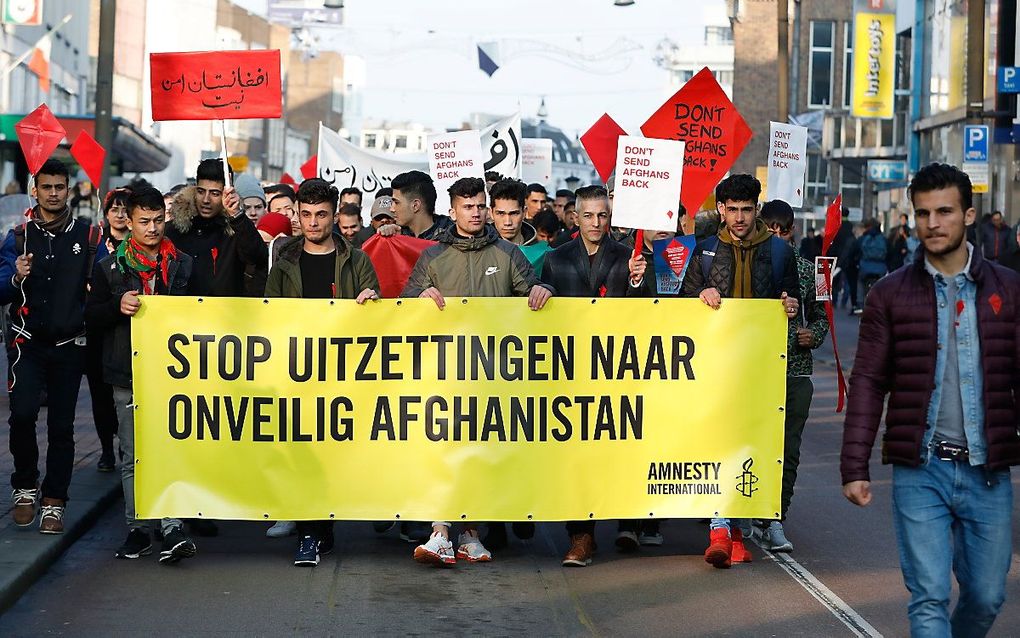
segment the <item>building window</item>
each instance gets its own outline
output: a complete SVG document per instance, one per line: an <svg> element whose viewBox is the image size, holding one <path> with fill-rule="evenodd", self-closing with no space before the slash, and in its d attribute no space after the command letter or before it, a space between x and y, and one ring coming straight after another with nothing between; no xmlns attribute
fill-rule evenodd
<svg viewBox="0 0 1020 638"><path fill-rule="evenodd" d="M851 107L852 99L853 59L852 55L853 49L853 24L851 20L844 23L843 90L843 106L848 109Z"/></svg>
<svg viewBox="0 0 1020 638"><path fill-rule="evenodd" d="M395 137L394 144L394 148L401 149L407 149L407 136L403 135L399 135Z"/></svg>
<svg viewBox="0 0 1020 638"><path fill-rule="evenodd" d="M834 21L811 21L810 26L810 50L808 75L809 107L824 107L832 104L833 65L833 41Z"/></svg>
<svg viewBox="0 0 1020 638"><path fill-rule="evenodd" d="M808 168L806 193L808 202L818 205L825 205L824 201L828 188L828 162L820 155L816 153L808 153Z"/></svg>
<svg viewBox="0 0 1020 638"><path fill-rule="evenodd" d="M374 134L365 134L364 139L364 144L366 148L375 148L376 144L377 136Z"/></svg>
<svg viewBox="0 0 1020 638"><path fill-rule="evenodd" d="M860 172L852 170L846 166L842 166L840 172L840 191L842 195L842 201L844 206L850 208L860 208L862 205L862 182L863 176Z"/></svg>
<svg viewBox="0 0 1020 638"><path fill-rule="evenodd" d="M732 28L729 26L707 26L705 29L705 44L709 46L718 45L734 45Z"/></svg>

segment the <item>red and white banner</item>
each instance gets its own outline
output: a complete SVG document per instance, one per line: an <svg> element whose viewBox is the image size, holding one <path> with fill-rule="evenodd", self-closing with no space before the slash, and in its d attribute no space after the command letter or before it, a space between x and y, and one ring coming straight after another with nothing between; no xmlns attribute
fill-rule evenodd
<svg viewBox="0 0 1020 638"><path fill-rule="evenodd" d="M154 121L173 120L205 120L279 118L282 114L282 94L280 50L243 50L233 51L171 53L150 53L152 110Z"/></svg>

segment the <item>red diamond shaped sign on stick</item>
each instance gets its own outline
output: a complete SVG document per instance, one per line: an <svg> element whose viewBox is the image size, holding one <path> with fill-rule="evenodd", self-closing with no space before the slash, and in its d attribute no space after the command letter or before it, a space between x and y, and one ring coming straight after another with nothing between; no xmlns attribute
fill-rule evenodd
<svg viewBox="0 0 1020 638"><path fill-rule="evenodd" d="M106 153L105 149L86 131L82 130L70 149L70 153L83 169L91 182L97 187L101 185L103 165Z"/></svg>
<svg viewBox="0 0 1020 638"><path fill-rule="evenodd" d="M66 136L66 132L44 102L31 113L27 115L15 125L16 132L31 175L35 175L46 161L52 154Z"/></svg>
<svg viewBox="0 0 1020 638"><path fill-rule="evenodd" d="M732 166L753 135L750 128L720 86L711 72L706 66L671 97L642 125L641 130L646 137L686 141L681 194L681 200L690 216L694 216L717 184Z"/></svg>
<svg viewBox="0 0 1020 638"><path fill-rule="evenodd" d="M581 136L580 140L604 184L608 181L609 177L614 172L617 156L618 138L622 135L627 135L626 131L615 122L608 114L604 114L586 133Z"/></svg>

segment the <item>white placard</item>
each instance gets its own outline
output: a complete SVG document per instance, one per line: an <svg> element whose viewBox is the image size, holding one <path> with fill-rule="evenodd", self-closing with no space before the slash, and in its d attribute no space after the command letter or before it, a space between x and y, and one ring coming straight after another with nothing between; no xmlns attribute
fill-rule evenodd
<svg viewBox="0 0 1020 638"><path fill-rule="evenodd" d="M614 202L612 224L617 227L675 232L677 228L684 157L685 142L632 136L620 136L618 145Z"/></svg>
<svg viewBox="0 0 1020 638"><path fill-rule="evenodd" d="M522 180L526 183L540 183L544 185L550 183L552 170L552 139L535 139L527 138L522 140Z"/></svg>
<svg viewBox="0 0 1020 638"><path fill-rule="evenodd" d="M454 182L466 177L475 177L484 179L484 162L479 132L472 130L430 135L427 139L426 150L428 157L430 174L434 182L437 194L435 213L440 215L449 213L450 201L448 189Z"/></svg>
<svg viewBox="0 0 1020 638"><path fill-rule="evenodd" d="M770 121L769 148L767 159L768 172L767 181L767 193L770 200L783 200L794 208L801 208L803 204L803 195L807 163L807 128L799 126Z"/></svg>

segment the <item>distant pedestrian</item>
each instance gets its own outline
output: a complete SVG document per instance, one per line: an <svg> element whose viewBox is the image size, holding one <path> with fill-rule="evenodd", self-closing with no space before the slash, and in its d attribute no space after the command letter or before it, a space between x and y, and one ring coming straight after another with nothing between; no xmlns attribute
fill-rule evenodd
<svg viewBox="0 0 1020 638"><path fill-rule="evenodd" d="M843 493L854 505L867 506L872 499L869 464L883 411L886 425L882 447L883 462L893 463L892 494L894 520L904 581L911 595L908 611L912 636L985 636L1004 602L1006 578L1012 558L1012 490L1009 467L1020 463L1020 437L1017 432L1020 355L1020 275L987 260L966 239L966 225L974 221L970 177L952 165L932 164L919 170L908 187L923 253L918 260L877 282L865 304L856 359L851 378L841 457ZM950 616L951 578L954 571L960 588L959 602Z"/></svg>
<svg viewBox="0 0 1020 638"><path fill-rule="evenodd" d="M995 211L990 217L987 223L982 224L979 230L983 256L990 261L997 262L1008 255L1012 247L1013 233L1009 226L1004 223L1001 211Z"/></svg>

